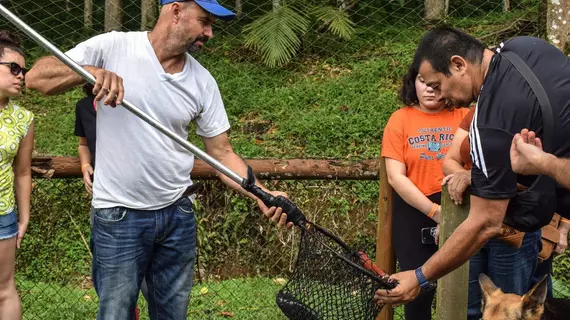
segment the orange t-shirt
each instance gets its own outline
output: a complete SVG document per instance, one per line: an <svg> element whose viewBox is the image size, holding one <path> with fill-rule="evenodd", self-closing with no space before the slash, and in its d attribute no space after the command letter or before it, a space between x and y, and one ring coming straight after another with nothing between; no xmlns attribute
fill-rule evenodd
<svg viewBox="0 0 570 320"><path fill-rule="evenodd" d="M460 108L451 110L445 109L437 113L425 113L413 107L403 107L392 114L385 128L382 143L382 157L392 158L405 164L407 177L415 184L424 195L429 196L442 190L441 183L444 176L442 169L443 160L447 151L450 147L456 130L463 119L470 109Z"/></svg>
<svg viewBox="0 0 570 320"><path fill-rule="evenodd" d="M472 166L472 161L470 155L470 141L468 135L462 142L460 146L460 156L464 164L466 170L471 170ZM470 131L470 126L472 122L476 108L477 107L472 107L469 112L462 121L459 126L462 129L468 132Z"/></svg>

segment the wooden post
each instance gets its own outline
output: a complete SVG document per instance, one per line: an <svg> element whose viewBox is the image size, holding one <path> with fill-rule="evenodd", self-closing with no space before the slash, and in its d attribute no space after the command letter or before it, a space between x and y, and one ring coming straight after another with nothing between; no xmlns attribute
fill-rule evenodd
<svg viewBox="0 0 570 320"><path fill-rule="evenodd" d="M459 268L455 270L438 281L437 292L436 319L441 320L454 320L467 318L467 306L469 271L469 261ZM440 223L439 248L441 248L445 242L455 230L467 217L469 213L469 193L465 192L463 196L463 204L458 206L454 204L449 195L445 185L442 191L442 217Z"/></svg>
<svg viewBox="0 0 570 320"><path fill-rule="evenodd" d="M382 157L380 161L379 181L380 185L379 196L379 206L378 215L376 253L376 264L388 274L393 274L396 270L396 263L394 251L392 244L392 188L388 182L385 161ZM393 320L394 313L391 305L386 305L378 316L376 320Z"/></svg>

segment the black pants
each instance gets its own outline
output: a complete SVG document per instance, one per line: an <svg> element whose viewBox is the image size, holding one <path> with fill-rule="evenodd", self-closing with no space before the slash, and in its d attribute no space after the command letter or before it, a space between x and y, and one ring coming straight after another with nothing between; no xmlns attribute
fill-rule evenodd
<svg viewBox="0 0 570 320"><path fill-rule="evenodd" d="M437 251L438 247L434 244L426 245L421 242L421 228L436 227L438 225L424 214L406 203L396 192L394 192L393 203L392 234L392 241L401 271L414 270L421 266ZM431 309L435 293L435 289L430 292L421 292L419 296L413 301L405 305L405 320L431 320ZM427 197L432 201L439 204L441 200L441 193L437 193Z"/></svg>

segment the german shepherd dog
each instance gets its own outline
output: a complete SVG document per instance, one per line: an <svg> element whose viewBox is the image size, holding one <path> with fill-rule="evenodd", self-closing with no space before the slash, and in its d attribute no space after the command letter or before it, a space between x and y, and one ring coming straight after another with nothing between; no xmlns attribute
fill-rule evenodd
<svg viewBox="0 0 570 320"><path fill-rule="evenodd" d="M503 293L501 289L496 287L489 277L481 273L479 279L479 283L482 290L482 320L553 320L570 319L570 301L565 299L550 299L546 301L548 283L545 276L532 288L523 296L507 293Z"/></svg>

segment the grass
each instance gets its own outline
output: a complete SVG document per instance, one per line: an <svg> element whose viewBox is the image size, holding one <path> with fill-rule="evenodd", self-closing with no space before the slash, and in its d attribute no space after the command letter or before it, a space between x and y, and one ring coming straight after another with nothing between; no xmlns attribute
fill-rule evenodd
<svg viewBox="0 0 570 320"><path fill-rule="evenodd" d="M265 278L251 278L249 279L238 279L200 284L196 283L193 289L187 319L219 319L231 317L238 319L261 319L272 320L285 319L275 304L275 296L281 285L271 279ZM52 283L37 283L26 281L22 281L17 284L22 297L24 309L23 315L25 319L37 319L62 320L79 319L83 320L90 319L95 319L98 303L98 298L93 288L82 289L78 287L62 286ZM141 319L149 319L146 310L146 304L142 296L139 300L139 306L141 313Z"/></svg>
<svg viewBox="0 0 570 320"><path fill-rule="evenodd" d="M194 284L187 319L203 320L210 319L225 319L229 318L250 320L286 320L275 303L275 297L281 286L280 281L267 278L249 278L247 279L236 279L218 282L198 283ZM20 281L17 286L21 294L24 309L22 318L32 320L36 319L49 320L82 320L95 319L98 305L98 299L94 289L58 285L54 283L36 283L28 281ZM142 320L149 320L144 299L139 297L139 308ZM395 311L396 319L403 317L403 307L398 307Z"/></svg>
<svg viewBox="0 0 570 320"><path fill-rule="evenodd" d="M244 278L218 282L194 283L187 319L224 319L229 318L259 320L279 320L286 319L275 304L275 297L281 286L279 280L266 278ZM18 281L18 288L21 295L24 308L23 319L70 320L79 319L83 320L96 318L98 299L93 288L84 288L58 285L54 283L36 283L28 281ZM570 297L568 286L560 281L554 281L555 297L564 298ZM140 297L139 302L139 308L142 320L149 320L144 299ZM403 319L403 305L395 308L395 319Z"/></svg>

